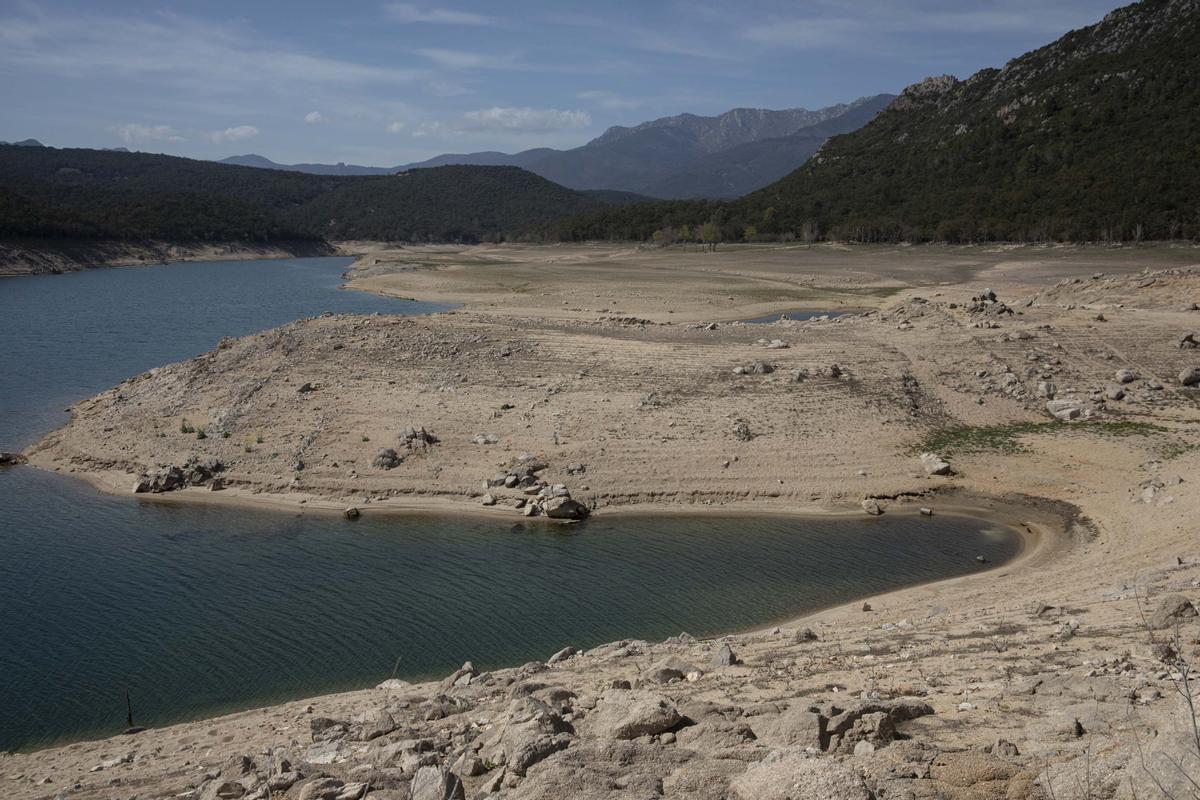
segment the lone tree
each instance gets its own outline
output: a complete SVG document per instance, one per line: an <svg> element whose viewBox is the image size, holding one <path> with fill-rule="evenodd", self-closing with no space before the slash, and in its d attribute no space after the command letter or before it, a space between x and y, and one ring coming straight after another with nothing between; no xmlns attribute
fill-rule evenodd
<svg viewBox="0 0 1200 800"><path fill-rule="evenodd" d="M710 221L701 225L698 231L701 242L705 244L711 252L715 252L721 237L719 228L714 222Z"/></svg>

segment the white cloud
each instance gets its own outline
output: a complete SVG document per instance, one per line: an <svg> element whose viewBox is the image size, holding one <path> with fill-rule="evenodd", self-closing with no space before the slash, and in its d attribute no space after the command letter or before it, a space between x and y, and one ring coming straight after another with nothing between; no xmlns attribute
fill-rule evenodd
<svg viewBox="0 0 1200 800"><path fill-rule="evenodd" d="M387 125L386 130L390 133L400 133L405 127L405 123L398 121L393 121Z"/></svg>
<svg viewBox="0 0 1200 800"><path fill-rule="evenodd" d="M305 115L304 121L309 124L317 124L329 122L329 118L322 114L320 111L314 110Z"/></svg>
<svg viewBox="0 0 1200 800"><path fill-rule="evenodd" d="M542 132L577 129L589 126L592 120L588 112L577 110L540 109L524 107L493 107L465 113L455 126L458 130L469 131L509 131Z"/></svg>
<svg viewBox="0 0 1200 800"><path fill-rule="evenodd" d="M0 51L0 65L76 79L81 75L122 79L133 78L189 92L194 97L244 93L248 75L254 76L254 86L282 93L295 86L325 87L338 92L368 84L390 85L407 84L427 77L427 71L379 66L306 53L287 43L277 43L246 27L217 24L165 12L141 17L126 17L79 13L57 15L42 13L26 18L0 14L0 30L19 29L20 36L5 36Z"/></svg>
<svg viewBox="0 0 1200 800"><path fill-rule="evenodd" d="M251 125L239 125L241 126L232 127L219 131L215 131L208 134L209 140L215 144L221 144L239 141L254 137L260 134L259 129Z"/></svg>
<svg viewBox="0 0 1200 800"><path fill-rule="evenodd" d="M389 3L384 7L388 16L396 21L406 23L423 23L468 26L494 26L499 24L497 20L488 16L474 13L444 9L422 7L408 3Z"/></svg>
<svg viewBox="0 0 1200 800"><path fill-rule="evenodd" d="M129 123L111 128L125 144L136 145L158 141L174 142L183 141L183 137L173 127L166 125L155 125L151 126L137 123Z"/></svg>

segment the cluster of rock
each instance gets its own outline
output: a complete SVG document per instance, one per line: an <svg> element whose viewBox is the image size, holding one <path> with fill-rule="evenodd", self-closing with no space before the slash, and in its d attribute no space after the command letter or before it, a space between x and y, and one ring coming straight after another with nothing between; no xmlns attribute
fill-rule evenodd
<svg viewBox="0 0 1200 800"><path fill-rule="evenodd" d="M27 462L26 457L18 453L0 452L0 466L10 466L24 464Z"/></svg>
<svg viewBox="0 0 1200 800"><path fill-rule="evenodd" d="M1015 314L1014 310L1005 303L998 300L996 293L991 289L986 289L981 293L971 297L970 302L963 307L968 314L998 317Z"/></svg>
<svg viewBox="0 0 1200 800"><path fill-rule="evenodd" d="M193 455L181 465L165 465L140 475L133 488L133 493L162 493L180 490L190 486L207 486L214 491L224 488L224 483L219 474L225 471L225 465L218 459L211 457L203 458Z"/></svg>
<svg viewBox="0 0 1200 800"><path fill-rule="evenodd" d="M400 452L395 448L383 448L378 451L372 461L372 466L379 469L389 470L398 466L411 454L422 452L439 442L438 438L424 428L410 426L402 430L399 435Z"/></svg>
<svg viewBox="0 0 1200 800"><path fill-rule="evenodd" d="M533 455L523 454L516 459L516 463L506 472L483 481L482 487L485 493L481 503L486 506L495 506L502 502L506 502L527 517L544 516L551 519L573 521L582 520L590 514L587 506L572 498L569 490L565 484L548 482L537 475L548 468L547 463ZM587 470L585 465L576 463L567 466L567 473L574 475L581 474ZM504 498L501 490L512 492L516 496Z"/></svg>

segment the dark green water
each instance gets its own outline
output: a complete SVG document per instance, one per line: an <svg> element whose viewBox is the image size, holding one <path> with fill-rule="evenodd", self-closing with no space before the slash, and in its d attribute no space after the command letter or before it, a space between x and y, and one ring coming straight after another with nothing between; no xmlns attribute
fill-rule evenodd
<svg viewBox="0 0 1200 800"><path fill-rule="evenodd" d="M363 519L154 503L103 495L70 478L26 468L0 470L0 749L28 748L72 738L113 734L124 726L124 692L131 692L139 724L154 725L324 692L368 686L388 677L398 657L401 677L442 676L468 658L484 669L544 658L567 643L583 647L623 637L657 639L686 630L698 636L751 627L888 588L976 571L976 554L1001 562L1016 553L1016 538L979 520L952 518L621 517L596 519L567 529L458 517L411 516ZM418 312L429 308L335 290L344 261L322 259L103 271L0 282L0 449L24 445L60 421L61 406L156 364L196 354L228 336L326 310Z"/></svg>

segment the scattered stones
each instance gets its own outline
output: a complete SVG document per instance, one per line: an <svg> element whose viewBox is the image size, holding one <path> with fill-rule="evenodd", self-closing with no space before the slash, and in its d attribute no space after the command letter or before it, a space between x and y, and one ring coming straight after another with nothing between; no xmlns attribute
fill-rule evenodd
<svg viewBox="0 0 1200 800"><path fill-rule="evenodd" d="M216 458L202 458L192 455L182 466L164 466L151 473L146 473L140 476L134 487L134 493L161 493L181 490L189 486L201 486L208 482L218 473L224 471L225 465Z"/></svg>

